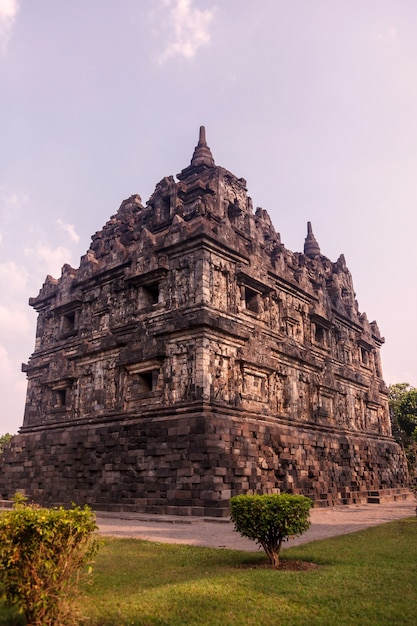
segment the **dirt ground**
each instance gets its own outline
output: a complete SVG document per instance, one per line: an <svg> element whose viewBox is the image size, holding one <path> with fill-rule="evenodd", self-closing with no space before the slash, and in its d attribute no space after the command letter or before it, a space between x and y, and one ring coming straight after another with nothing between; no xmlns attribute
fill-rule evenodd
<svg viewBox="0 0 417 626"><path fill-rule="evenodd" d="M97 521L100 534L121 537L132 537L164 543L176 543L254 551L259 549L255 542L243 538L233 529L233 525L228 518L193 518L177 516L166 516L124 513L97 512ZM289 540L288 547L316 540L354 532L387 522L416 515L416 501L412 499L405 501L376 504L352 505L324 508L312 508L311 513L311 528L300 537Z"/></svg>

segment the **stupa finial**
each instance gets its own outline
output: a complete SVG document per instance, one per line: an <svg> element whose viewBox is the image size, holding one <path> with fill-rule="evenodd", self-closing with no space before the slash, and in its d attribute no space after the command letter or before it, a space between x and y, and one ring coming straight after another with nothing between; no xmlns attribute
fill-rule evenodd
<svg viewBox="0 0 417 626"><path fill-rule="evenodd" d="M307 222L307 236L305 240L304 247L304 254L309 257L313 258L321 253L319 245L313 233L312 228L311 222Z"/></svg>
<svg viewBox="0 0 417 626"><path fill-rule="evenodd" d="M199 140L198 145L199 147L206 146L207 146L206 139L205 128L204 126L200 126L199 133Z"/></svg>
<svg viewBox="0 0 417 626"><path fill-rule="evenodd" d="M193 156L191 162L191 166L197 166L204 165L208 167L213 167L215 164L213 156L210 149L207 145L206 138L205 127L200 125L199 134L199 139L197 147L195 148Z"/></svg>

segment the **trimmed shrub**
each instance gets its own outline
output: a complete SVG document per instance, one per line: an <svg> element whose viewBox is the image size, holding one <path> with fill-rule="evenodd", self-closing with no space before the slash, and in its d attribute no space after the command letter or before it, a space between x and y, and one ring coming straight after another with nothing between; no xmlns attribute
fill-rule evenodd
<svg viewBox="0 0 417 626"><path fill-rule="evenodd" d="M67 510L61 507L48 509L16 501L14 509L0 513L0 591L9 605L16 605L25 616L28 624L35 626L56 626L70 623L74 621L67 598L69 593L76 590L81 572L91 561L98 548L98 542L93 533L96 529L95 516L87 505L83 508L77 507Z"/></svg>
<svg viewBox="0 0 417 626"><path fill-rule="evenodd" d="M309 512L313 504L311 499L302 495L281 494L277 495L240 495L231 498L231 520L234 524L235 530L243 536L256 541L265 551L273 568L279 567L279 554L283 541L287 541L292 536L298 536L305 532L310 527Z"/></svg>

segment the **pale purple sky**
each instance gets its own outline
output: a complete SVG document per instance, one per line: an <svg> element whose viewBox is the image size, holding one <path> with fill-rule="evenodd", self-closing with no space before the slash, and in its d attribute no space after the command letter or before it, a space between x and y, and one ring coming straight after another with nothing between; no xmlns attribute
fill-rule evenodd
<svg viewBox="0 0 417 626"><path fill-rule="evenodd" d="M27 361L34 347L36 315L26 301L37 294L47 274L57 277L64 262L78 267L80 256L88 249L91 236L116 212L122 200L138 192L145 203L159 180L188 166L203 123L216 163L245 178L254 204L267 210L284 243L290 250L302 251L308 219L324 254L334 262L342 252L352 273L360 310L377 322L386 341L381 353L385 382L408 382L417 387L416 287L417 175L417 1L411 0L51 0L0 0L0 433L17 431L22 424L26 384L20 363Z"/></svg>

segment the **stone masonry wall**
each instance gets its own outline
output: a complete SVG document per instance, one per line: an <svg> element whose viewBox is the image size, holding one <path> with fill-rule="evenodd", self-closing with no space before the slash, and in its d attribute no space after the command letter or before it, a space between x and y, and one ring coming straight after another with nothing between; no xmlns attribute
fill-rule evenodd
<svg viewBox="0 0 417 626"><path fill-rule="evenodd" d="M294 429L287 425L259 419L210 413L153 419L137 422L86 425L76 430L46 430L30 435L17 435L5 453L5 460L9 467L9 482L0 477L0 492L3 498L12 497L7 485L22 489L30 497L41 503L56 504L87 503L96 509L119 510L153 513L217 516L228 515L230 497L241 493L300 492L313 498L318 505L350 504L368 502L374 492L393 493L406 479L397 445L390 440L337 435L315 429Z"/></svg>
<svg viewBox="0 0 417 626"><path fill-rule="evenodd" d="M230 496L240 493L290 491L309 495L320 504L358 502L395 493L407 484L406 459L392 437L388 406L388 391L382 377L380 349L384 342L376 322L359 310L351 274L342 253L335 263L322 254L309 222L303 252L292 252L285 247L266 210L253 207L244 179L215 164L202 127L190 165L176 175L163 178L144 207L139 195L131 196L94 236L77 269L65 264L58 280L48 275L37 296L28 301L38 314L35 350L23 367L28 383L23 427L0 459L0 493L9 498L18 488L42 503L88 503L95 507L166 513L226 515Z"/></svg>

